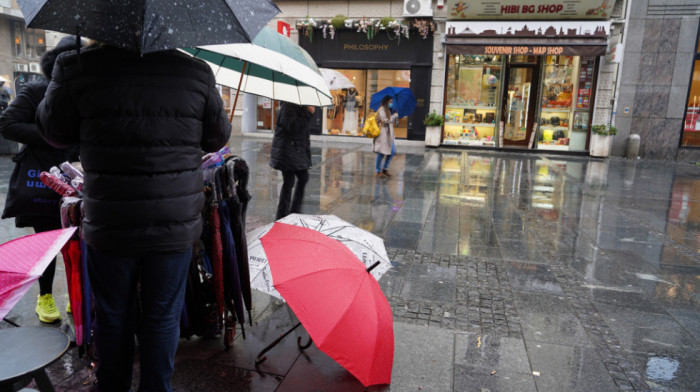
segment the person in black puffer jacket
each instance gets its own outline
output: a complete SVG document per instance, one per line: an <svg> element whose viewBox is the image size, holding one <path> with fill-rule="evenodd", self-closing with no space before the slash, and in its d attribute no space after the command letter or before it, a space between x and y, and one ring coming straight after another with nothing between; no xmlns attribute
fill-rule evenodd
<svg viewBox="0 0 700 392"><path fill-rule="evenodd" d="M25 84L18 93L16 98L0 117L0 134L7 139L24 144L23 150L13 159L19 167L30 159L35 160L44 172L66 161L74 161L78 159L77 149L62 150L49 145L41 136L35 122L37 107L43 98L49 81L42 78ZM62 227L60 218L59 195L47 188L32 188L38 191L30 195L21 191L28 188L11 188L9 188L3 218L15 217L15 227L32 227L36 233L59 229ZM42 322L51 323L62 319L52 295L52 287L55 274L56 262L55 257L39 279L39 295L35 311ZM51 77L55 60L59 54L76 48L76 37L64 37L54 48L43 55L41 61L42 72L47 78ZM41 203L32 203L39 198Z"/></svg>
<svg viewBox="0 0 700 392"><path fill-rule="evenodd" d="M305 186L309 179L308 171L311 167L310 136L308 125L316 108L312 106L305 107L283 101L280 108L272 142L270 166L282 172L283 178L283 183L280 195L275 220L280 219L292 213L300 213ZM292 189L294 189L294 194L292 199Z"/></svg>
<svg viewBox="0 0 700 392"><path fill-rule="evenodd" d="M133 333L138 333L141 370L140 390L170 390L179 333L179 322L184 300L185 283L194 243L199 239L202 228L201 214L204 206L203 177L201 166L202 151L213 152L227 144L231 129L210 67L204 62L174 50L143 54L97 43L79 53L65 53L58 57L52 79L38 113L42 136L55 147L80 146L81 163L85 172L82 235L87 245L88 271L97 306L97 346L100 352L100 366L97 373L99 390L130 390L134 350ZM136 300L138 280L140 287L142 312L137 331Z"/></svg>

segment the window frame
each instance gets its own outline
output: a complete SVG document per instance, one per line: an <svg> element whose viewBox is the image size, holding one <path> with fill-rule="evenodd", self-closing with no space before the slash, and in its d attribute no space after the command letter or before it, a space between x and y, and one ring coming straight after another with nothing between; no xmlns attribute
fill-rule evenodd
<svg viewBox="0 0 700 392"><path fill-rule="evenodd" d="M696 149L700 149L700 145L683 145L685 133L686 116L688 115L688 103L690 95L691 90L693 85L693 81L694 75L696 71L700 72L700 69L696 69L696 64L700 59L700 25L696 34L696 40L695 45L696 51L693 57L692 62L691 70L688 76L689 83L684 104L686 108L684 112L683 120L681 124L681 129L679 141L679 148Z"/></svg>

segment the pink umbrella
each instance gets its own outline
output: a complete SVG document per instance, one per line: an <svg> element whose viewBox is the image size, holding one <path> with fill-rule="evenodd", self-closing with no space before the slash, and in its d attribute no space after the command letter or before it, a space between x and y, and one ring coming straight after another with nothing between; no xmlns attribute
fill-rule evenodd
<svg viewBox="0 0 700 392"><path fill-rule="evenodd" d="M0 245L0 319L6 316L11 309L28 290L31 286L41 275L47 266L73 234L78 227L70 227L70 228L44 232L15 239Z"/></svg>

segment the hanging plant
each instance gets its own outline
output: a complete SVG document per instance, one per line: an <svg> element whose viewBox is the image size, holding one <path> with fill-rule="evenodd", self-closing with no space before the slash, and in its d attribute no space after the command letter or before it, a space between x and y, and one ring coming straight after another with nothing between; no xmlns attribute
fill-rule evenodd
<svg viewBox="0 0 700 392"><path fill-rule="evenodd" d="M345 20L347 19L344 15L340 14L338 14L333 18L331 19L330 24L336 29L341 29L345 27Z"/></svg>

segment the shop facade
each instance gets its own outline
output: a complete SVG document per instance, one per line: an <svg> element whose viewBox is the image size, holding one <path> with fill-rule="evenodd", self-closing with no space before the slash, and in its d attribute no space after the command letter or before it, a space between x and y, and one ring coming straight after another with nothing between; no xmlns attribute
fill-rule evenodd
<svg viewBox="0 0 700 392"><path fill-rule="evenodd" d="M353 30L338 30L333 39L311 38L300 34L299 43L312 57L328 77L334 105L323 109L321 127L315 132L326 135L363 136L362 128L367 117L375 113L369 106L372 95L387 87L397 87L410 89L418 102L418 106L410 116L401 119L395 130L396 137L411 140L423 140L425 136L424 118L427 113L431 86L433 38L431 34L423 38L417 35L411 39L389 33L379 33L370 40L366 34L359 34Z"/></svg>
<svg viewBox="0 0 700 392"><path fill-rule="evenodd" d="M612 6L598 1L580 1L577 5L553 6L543 1L520 2L492 1L475 2L463 10L464 2L448 1L448 18L445 28L445 72L443 106L445 122L441 144L489 148L559 151L585 154L589 150L591 126L609 119L595 120L596 100L602 59L609 52Z"/></svg>

